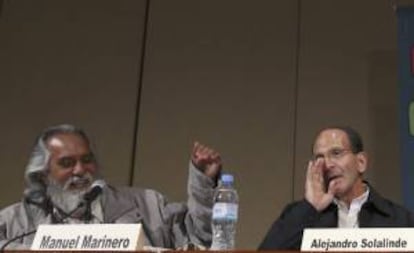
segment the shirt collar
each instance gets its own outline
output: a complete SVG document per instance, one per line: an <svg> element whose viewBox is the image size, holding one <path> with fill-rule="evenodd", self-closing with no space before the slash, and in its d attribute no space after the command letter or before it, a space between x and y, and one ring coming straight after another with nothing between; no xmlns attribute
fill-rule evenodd
<svg viewBox="0 0 414 253"><path fill-rule="evenodd" d="M370 194L370 189L368 185L366 183L366 189L364 193L357 197L352 200L348 209L348 205L344 202L336 198L334 198L334 203L337 205L338 209L339 209L347 213L347 212L351 211L354 212L358 212L361 208L364 203L367 202L368 199Z"/></svg>

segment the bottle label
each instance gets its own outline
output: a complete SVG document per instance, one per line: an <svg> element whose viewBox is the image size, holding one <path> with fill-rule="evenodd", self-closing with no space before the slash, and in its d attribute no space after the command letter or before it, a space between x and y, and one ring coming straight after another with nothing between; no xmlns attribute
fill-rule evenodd
<svg viewBox="0 0 414 253"><path fill-rule="evenodd" d="M213 209L213 219L223 219L236 221L238 218L238 205L234 203L215 203Z"/></svg>

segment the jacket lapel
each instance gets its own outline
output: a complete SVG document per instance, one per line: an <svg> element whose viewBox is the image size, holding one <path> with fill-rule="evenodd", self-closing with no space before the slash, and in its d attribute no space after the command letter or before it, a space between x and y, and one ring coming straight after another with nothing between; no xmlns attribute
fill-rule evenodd
<svg viewBox="0 0 414 253"><path fill-rule="evenodd" d="M137 223L142 221L142 216L139 210L138 205L131 194L127 194L126 190L121 193L116 189L110 186L104 187L103 194L102 202L104 217L104 223Z"/></svg>

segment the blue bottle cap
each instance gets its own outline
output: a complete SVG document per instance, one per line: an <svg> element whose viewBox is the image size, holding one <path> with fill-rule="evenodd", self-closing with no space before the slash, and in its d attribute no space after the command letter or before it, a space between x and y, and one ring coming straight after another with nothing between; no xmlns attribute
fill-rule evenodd
<svg viewBox="0 0 414 253"><path fill-rule="evenodd" d="M234 178L233 175L229 174L222 174L221 177L221 181L224 183L232 183L234 182Z"/></svg>

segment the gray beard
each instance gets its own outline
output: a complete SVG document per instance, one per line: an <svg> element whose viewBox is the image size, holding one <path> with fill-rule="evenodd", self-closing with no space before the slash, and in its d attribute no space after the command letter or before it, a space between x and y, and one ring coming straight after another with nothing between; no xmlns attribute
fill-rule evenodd
<svg viewBox="0 0 414 253"><path fill-rule="evenodd" d="M63 185L51 178L49 178L49 183L47 189L47 194L50 198L54 206L61 210L67 214L68 214L77 208L83 199L84 194L88 192L89 187L85 187L84 189L74 190L68 190L70 185L75 181L79 180L83 180L86 178L88 178L92 184L94 178L89 174L82 177L74 176L68 179ZM79 210L73 216L77 216L85 210ZM82 207L78 209L83 209Z"/></svg>

